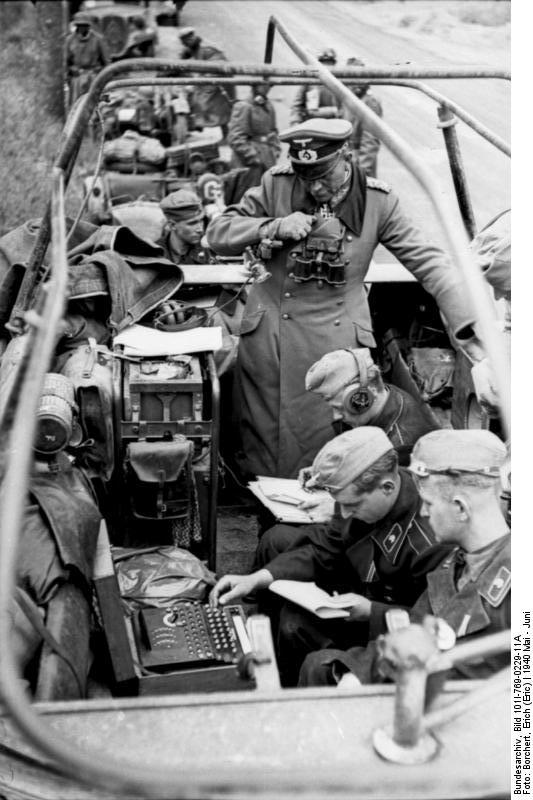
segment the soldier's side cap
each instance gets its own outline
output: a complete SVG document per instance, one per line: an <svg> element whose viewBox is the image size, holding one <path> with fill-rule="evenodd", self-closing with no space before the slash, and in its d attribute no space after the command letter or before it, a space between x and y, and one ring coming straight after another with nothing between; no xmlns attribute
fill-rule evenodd
<svg viewBox="0 0 533 800"><path fill-rule="evenodd" d="M289 143L289 157L296 171L303 174L308 170L321 165L329 165L332 161L352 132L352 126L349 121L342 119L331 119L311 118L284 131L279 136L280 140Z"/></svg>
<svg viewBox="0 0 533 800"><path fill-rule="evenodd" d="M91 25L91 17L87 13L83 12L77 12L74 16L72 21L76 25Z"/></svg>
<svg viewBox="0 0 533 800"><path fill-rule="evenodd" d="M341 434L326 444L319 452L315 458L311 468L311 477L306 483L306 488L323 488L329 491L340 491L345 488L376 462L380 457L393 450L393 446L382 429L371 426L363 426Z"/></svg>
<svg viewBox="0 0 533 800"><path fill-rule="evenodd" d="M420 477L427 477L432 474L446 474L467 473L480 474L499 478L501 469L507 458L507 451L503 442L494 433L484 430L446 430L432 431L419 439L413 448L409 467L410 471Z"/></svg>
<svg viewBox="0 0 533 800"><path fill-rule="evenodd" d="M191 35L196 33L195 29L192 27L183 27L179 32L179 38L182 40L187 37Z"/></svg>
<svg viewBox="0 0 533 800"><path fill-rule="evenodd" d="M336 350L326 354L309 368L305 378L305 388L320 395L327 401L333 399L346 387L359 378L359 359L365 363L368 369L375 366L368 348L358 348L356 349L348 349Z"/></svg>
<svg viewBox="0 0 533 800"><path fill-rule="evenodd" d="M201 201L196 193L187 189L181 189L167 195L160 203L159 205L165 216L174 221L183 221L203 218L203 209Z"/></svg>

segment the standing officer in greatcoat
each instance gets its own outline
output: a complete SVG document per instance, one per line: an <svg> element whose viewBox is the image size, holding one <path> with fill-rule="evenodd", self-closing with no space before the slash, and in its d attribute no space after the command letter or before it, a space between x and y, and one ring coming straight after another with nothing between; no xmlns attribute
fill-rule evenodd
<svg viewBox="0 0 533 800"><path fill-rule="evenodd" d="M460 276L441 249L427 239L402 211L399 200L386 183L367 177L352 159L347 142L352 131L350 122L340 119L311 119L282 133L279 138L289 144L290 163L277 165L263 175L261 185L250 189L238 205L231 206L209 224L206 235L210 247L221 256L239 255L248 247L268 245L267 267L272 277L252 286L242 322L237 369L237 406L239 411L243 467L250 474L295 478L331 436L330 424L319 398L305 391L305 376L310 366L327 352L341 348L376 347L364 281L376 246L380 243L390 250L435 298L452 334L475 361L483 355L473 331L475 316Z"/></svg>

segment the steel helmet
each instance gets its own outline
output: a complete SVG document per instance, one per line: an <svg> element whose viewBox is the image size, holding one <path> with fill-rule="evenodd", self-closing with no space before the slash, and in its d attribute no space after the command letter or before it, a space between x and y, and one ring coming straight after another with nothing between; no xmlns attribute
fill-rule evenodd
<svg viewBox="0 0 533 800"><path fill-rule="evenodd" d="M319 53L317 57L321 63L327 63L336 64L337 60L337 56L335 50L331 48L326 48Z"/></svg>

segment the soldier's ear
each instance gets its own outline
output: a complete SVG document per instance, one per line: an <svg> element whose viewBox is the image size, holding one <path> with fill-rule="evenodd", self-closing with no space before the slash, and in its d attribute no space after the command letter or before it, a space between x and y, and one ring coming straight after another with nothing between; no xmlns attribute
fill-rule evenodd
<svg viewBox="0 0 533 800"><path fill-rule="evenodd" d="M457 495L453 497L452 501L456 514L458 520L465 522L470 518L470 507L468 502L463 496Z"/></svg>
<svg viewBox="0 0 533 800"><path fill-rule="evenodd" d="M394 491L395 487L395 482L391 479L387 478L381 482L381 487L386 495L389 495Z"/></svg>

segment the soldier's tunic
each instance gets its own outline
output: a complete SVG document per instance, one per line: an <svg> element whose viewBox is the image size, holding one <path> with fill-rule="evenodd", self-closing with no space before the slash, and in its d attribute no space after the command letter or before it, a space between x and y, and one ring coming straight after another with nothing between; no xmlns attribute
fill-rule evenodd
<svg viewBox="0 0 533 800"><path fill-rule="evenodd" d="M259 164L262 172L274 165L281 151L281 147L277 134L276 117L274 107L267 98L263 104L252 99L238 102L234 105L229 125L227 140L233 151L232 167L238 167Z"/></svg>
<svg viewBox="0 0 533 800"><path fill-rule="evenodd" d="M400 491L394 506L384 518L370 526L356 519L344 519L337 513L330 524L305 526L305 540L301 537L298 545L278 555L270 562L262 565L277 579L313 581L332 589L357 592L372 601L369 624L332 620L321 621L313 615L291 606L284 607L280 623L279 652L281 667L285 675L292 673L297 678L299 666L308 652L324 647L365 644L370 631L381 628L385 612L392 605L412 606L425 589L427 573L434 569L450 551L449 545L436 545L433 532L425 518L420 516L421 502L412 477L407 470L400 468ZM279 524L273 531L287 527Z"/></svg>
<svg viewBox="0 0 533 800"><path fill-rule="evenodd" d="M341 116L341 103L331 91L324 86L311 86L303 85L298 88L290 110L290 126L315 117L333 118Z"/></svg>
<svg viewBox="0 0 533 800"><path fill-rule="evenodd" d="M71 94L70 103L74 102L81 94L87 91L92 80L98 71L109 63L109 59L104 38L91 29L87 38L82 41L75 32L67 37L65 45L65 58L67 73L71 80Z"/></svg>
<svg viewBox="0 0 533 800"><path fill-rule="evenodd" d="M352 124L353 128L353 132L349 140L351 149L352 149L359 165L365 172L368 176L376 177L377 169L377 157L380 146L380 140L368 130L363 121L347 108L343 105L342 116ZM382 117L383 113L380 101L368 90L361 99L377 116Z"/></svg>
<svg viewBox="0 0 533 800"><path fill-rule="evenodd" d="M511 616L511 538L509 534L496 540L486 547L475 553L466 554L458 548L448 555L434 571L427 575L427 589L419 598L409 613L411 621L421 623L426 615L432 615L445 620L455 633L458 643L509 629ZM323 685L334 684L333 669L338 674L347 669L351 671L364 683L383 682L377 668L375 643L371 642L365 650L359 647L351 648L345 652L329 649L311 654L305 661L300 674L300 685ZM505 667L509 662L509 652L504 652L456 664L447 676L454 679L482 679ZM371 625L370 636L375 637L385 630L384 623Z"/></svg>
<svg viewBox="0 0 533 800"><path fill-rule="evenodd" d="M235 98L235 89L232 85L224 86L213 83L212 85L199 86L195 87L191 99L191 111L207 126L223 126L228 123L230 116L233 102ZM227 61L226 56L217 46L209 42L202 40L198 48L189 55L192 59L205 61Z"/></svg>
<svg viewBox="0 0 533 800"><path fill-rule="evenodd" d="M399 200L386 184L367 177L355 166L350 191L335 211L343 225L343 256L346 263L346 285L336 286L311 280L297 284L291 276L293 242L285 242L267 263L271 278L251 288L242 323L238 362L237 399L243 448L249 472L261 475L296 477L300 468L309 465L318 451L331 437L331 429L320 397L305 391L305 375L310 366L326 353L339 348L374 347L375 343L364 282L374 250L380 242L390 250L436 299L453 332L473 323L474 319L458 274L438 247L428 241L399 208ZM249 190L238 205L230 207L210 224L206 232L209 245L217 253L224 256L238 255L261 240L261 226L295 211L316 213L316 203L289 166L279 165L266 172L260 185Z"/></svg>

